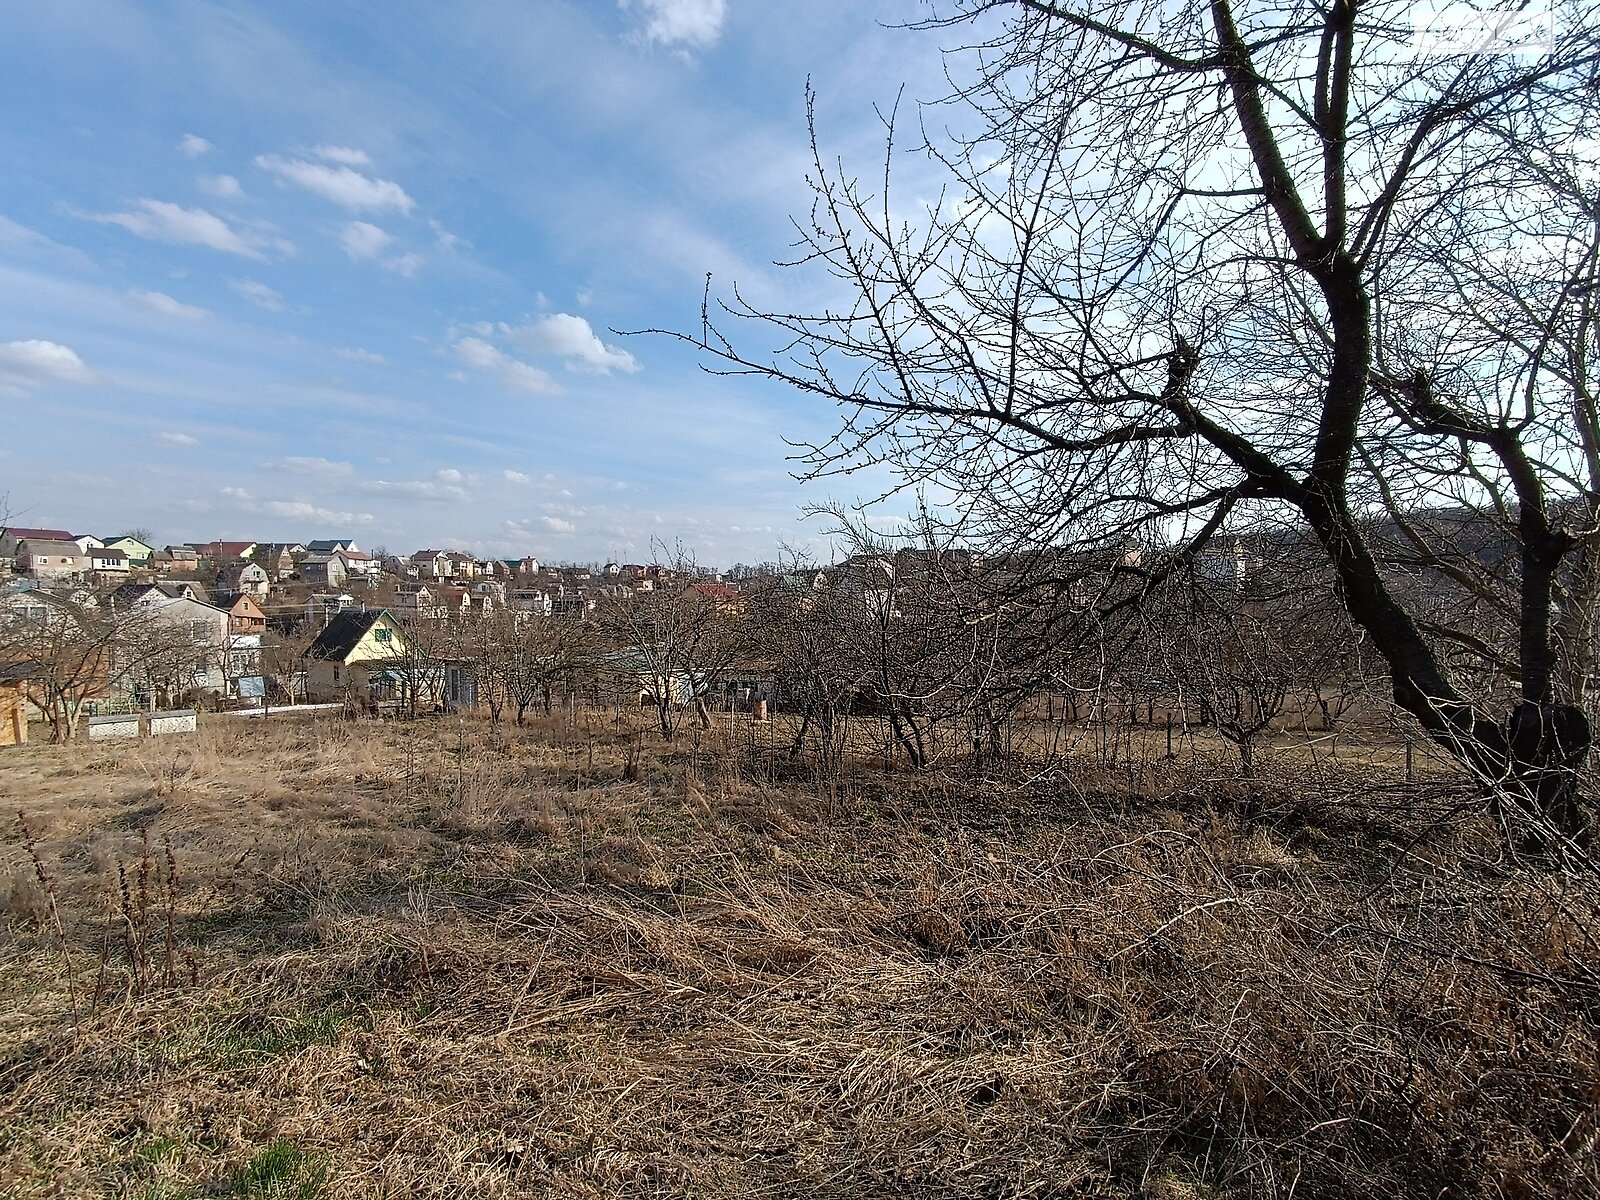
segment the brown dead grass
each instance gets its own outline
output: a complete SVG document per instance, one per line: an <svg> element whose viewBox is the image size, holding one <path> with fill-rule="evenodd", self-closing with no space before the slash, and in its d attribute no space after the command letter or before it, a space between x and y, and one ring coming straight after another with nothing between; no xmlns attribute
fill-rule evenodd
<svg viewBox="0 0 1600 1200"><path fill-rule="evenodd" d="M1597 899L1593 879L1551 877L1500 863L1492 830L1455 796L1325 771L1245 784L1177 763L1143 767L1134 792L1122 770L1087 767L1045 778L900 777L869 770L825 784L688 741L670 754L619 725L496 730L474 723L257 725L216 719L197 735L128 748L33 748L4 756L6 808L24 810L46 877L41 882L14 820L0 862L8 916L0 967L0 1195L169 1197L222 1194L304 1196L1573 1196L1600 1194ZM143 982L129 954L118 864L154 965ZM169 845L180 887L168 904L158 870ZM175 970L161 971L171 912Z"/></svg>

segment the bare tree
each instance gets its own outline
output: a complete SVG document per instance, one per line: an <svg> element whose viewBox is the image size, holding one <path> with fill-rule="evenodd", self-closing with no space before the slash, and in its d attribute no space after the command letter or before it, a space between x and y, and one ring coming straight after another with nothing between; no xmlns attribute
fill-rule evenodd
<svg viewBox="0 0 1600 1200"><path fill-rule="evenodd" d="M165 686L170 696L180 695L193 686L195 675L215 664L215 644L197 635L184 623L163 620L156 610L141 606L120 612L109 606L99 607L43 590L13 594L0 609L0 661L23 663L32 668L24 683L28 699L51 722L53 742L74 740L85 706L134 687Z"/></svg>
<svg viewBox="0 0 1600 1200"><path fill-rule="evenodd" d="M647 592L607 597L601 617L614 650L607 669L614 691L645 694L654 709L658 730L665 741L674 739L685 711L693 711L705 729L711 724L704 697L716 688L738 656L741 644L735 615L720 601L692 583L675 582ZM680 582L696 578L694 563L680 554L672 563L673 572Z"/></svg>
<svg viewBox="0 0 1600 1200"><path fill-rule="evenodd" d="M596 627L594 622L552 617L507 607L500 609L494 618L501 630L498 642L499 654L493 666L499 684L514 712L515 723L521 727L529 710L538 704L548 715L557 687L575 688L578 679L594 665Z"/></svg>
<svg viewBox="0 0 1600 1200"><path fill-rule="evenodd" d="M13 595L0 610L0 652L7 661L25 664L32 669L24 679L25 695L49 720L54 743L73 740L85 704L108 694L117 677L117 643L122 631L119 621L109 614L42 591Z"/></svg>
<svg viewBox="0 0 1600 1200"><path fill-rule="evenodd" d="M945 194L917 215L890 199L900 131L892 115L883 172L869 188L815 154L813 218L800 225L801 258L842 280L854 303L812 314L765 312L734 297L725 310L777 328L787 349L774 358L743 353L721 332L709 310L697 341L732 371L771 375L844 406L840 436L811 450L808 470L821 476L887 458L914 481L964 497L966 532L993 547L1144 545L1152 581L1192 561L1220 529L1243 514L1290 514L1307 529L1335 574L1338 599L1386 662L1395 700L1489 792L1512 840L1571 846L1585 827L1570 769L1586 757L1591 736L1573 680L1589 673L1587 629L1561 636L1551 627L1558 583L1595 534L1573 474L1598 442L1588 359L1579 375L1551 345L1588 346L1593 331L1582 238L1540 253L1561 265L1547 288L1540 270L1500 272L1521 336L1478 321L1478 340L1437 331L1440 313L1463 313L1474 265L1543 235L1528 213L1594 210L1592 184L1576 199L1548 167L1600 113L1600 13L1568 0L1556 6L1557 43L1543 56L1420 53L1412 44L1410 2L1196 0L1153 8L1111 0L973 1L929 26L969 28L978 40L951 60L959 91L915 150L948 180ZM1515 608L1493 656L1516 690L1509 713L1471 695L1385 566L1368 516L1387 502L1403 514L1423 494L1464 494L1514 534ZM1412 488L1386 491L1396 468Z"/></svg>

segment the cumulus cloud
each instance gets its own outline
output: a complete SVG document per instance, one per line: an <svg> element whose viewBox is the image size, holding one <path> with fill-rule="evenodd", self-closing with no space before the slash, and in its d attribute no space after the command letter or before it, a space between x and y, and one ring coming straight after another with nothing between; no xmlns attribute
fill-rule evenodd
<svg viewBox="0 0 1600 1200"><path fill-rule="evenodd" d="M421 256L413 252L408 252L383 261L382 266L407 278L413 277L424 261Z"/></svg>
<svg viewBox="0 0 1600 1200"><path fill-rule="evenodd" d="M331 145L318 145L313 151L314 155L325 160L352 167L369 166L372 160L364 151L354 148Z"/></svg>
<svg viewBox="0 0 1600 1200"><path fill-rule="evenodd" d="M369 512L344 512L338 509L328 509L308 501L262 501L261 510L271 517L285 517L291 520L307 520L325 525L369 525L379 519Z"/></svg>
<svg viewBox="0 0 1600 1200"><path fill-rule="evenodd" d="M207 193L220 199L237 200L244 198L244 191L240 182L236 177L226 174L201 177L198 186Z"/></svg>
<svg viewBox="0 0 1600 1200"><path fill-rule="evenodd" d="M175 447L192 447L199 444L199 440L191 435L182 432L172 431L163 431L154 435L154 440Z"/></svg>
<svg viewBox="0 0 1600 1200"><path fill-rule="evenodd" d="M372 259L381 254L393 241L393 237L380 227L364 221L353 221L346 224L341 235L341 242L347 254L353 259Z"/></svg>
<svg viewBox="0 0 1600 1200"><path fill-rule="evenodd" d="M452 251L463 244L463 239L449 230L438 221L434 219L429 219L429 226L435 236L438 247L445 251Z"/></svg>
<svg viewBox="0 0 1600 1200"><path fill-rule="evenodd" d="M265 259L260 238L236 230L220 217L204 209L187 209L173 203L141 198L135 211L100 214L86 214L86 219L120 226L142 238L179 245L197 245L258 260Z"/></svg>
<svg viewBox="0 0 1600 1200"><path fill-rule="evenodd" d="M703 49L715 44L720 36L725 16L725 0L634 0L642 11L644 19L643 34L645 38L664 46ZM629 0L618 0L624 10L632 6Z"/></svg>
<svg viewBox="0 0 1600 1200"><path fill-rule="evenodd" d="M504 387L533 394L558 394L561 389L546 372L511 356L480 337L467 337L456 341L454 348L459 358L469 366L497 378Z"/></svg>
<svg viewBox="0 0 1600 1200"><path fill-rule="evenodd" d="M405 481L375 480L359 484L359 490L368 494L451 503L464 501L467 497L465 489L458 485L437 479Z"/></svg>
<svg viewBox="0 0 1600 1200"><path fill-rule="evenodd" d="M506 482L518 485L524 485L532 482L532 476L522 472L507 469L503 471L503 477Z"/></svg>
<svg viewBox="0 0 1600 1200"><path fill-rule="evenodd" d="M14 388L35 386L52 382L88 382L92 377L92 373L79 355L68 346L37 338L0 343L0 383Z"/></svg>
<svg viewBox="0 0 1600 1200"><path fill-rule="evenodd" d="M296 456L288 456L263 464L265 469L281 471L293 474L334 478L347 476L353 473L353 465L345 461L335 461L320 457Z"/></svg>
<svg viewBox="0 0 1600 1200"><path fill-rule="evenodd" d="M559 535L570 535L576 531L576 526L571 522L561 518L550 516L545 516L538 519L544 528L551 533Z"/></svg>
<svg viewBox="0 0 1600 1200"><path fill-rule="evenodd" d="M357 347L342 347L336 348L335 352L339 357L349 361L373 365L383 365L387 361L382 355Z"/></svg>
<svg viewBox="0 0 1600 1200"><path fill-rule="evenodd" d="M282 311L285 306L283 297L271 287L253 280L233 280L229 285L234 292L262 309L275 312Z"/></svg>
<svg viewBox="0 0 1600 1200"><path fill-rule="evenodd" d="M635 356L620 348L603 343L585 318L567 313L556 313L541 318L529 325L508 329L508 335L512 341L532 351L561 357L568 369L585 373L608 374L612 372L633 373L641 369Z"/></svg>
<svg viewBox="0 0 1600 1200"><path fill-rule="evenodd" d="M259 502L256 506L256 511L272 516L293 520L301 520L342 527L370 524L377 518L371 513L329 509L304 500L271 500Z"/></svg>
<svg viewBox="0 0 1600 1200"><path fill-rule="evenodd" d="M166 293L130 289L128 293L129 300L138 306L163 316L189 321L203 320L211 315L210 310L180 302Z"/></svg>
<svg viewBox="0 0 1600 1200"><path fill-rule="evenodd" d="M305 499L288 499L256 500L244 489L237 487L224 487L220 493L223 497L234 501L237 506L248 512L290 520L314 523L326 526L345 527L372 524L376 518L372 513L336 510L327 508Z"/></svg>
<svg viewBox="0 0 1600 1200"><path fill-rule="evenodd" d="M451 468L446 468L435 471L435 478L441 482L450 483L459 483L463 481L464 477L462 472L457 469Z"/></svg>
<svg viewBox="0 0 1600 1200"><path fill-rule="evenodd" d="M214 149L213 145L203 138L191 133L186 133L180 140L177 147L181 153L190 158L198 158Z"/></svg>
<svg viewBox="0 0 1600 1200"><path fill-rule="evenodd" d="M285 159L276 155L261 155L254 160L259 167L338 205L356 211L376 211L393 210L409 214L415 206L413 199L395 182L371 177L346 165L300 159Z"/></svg>

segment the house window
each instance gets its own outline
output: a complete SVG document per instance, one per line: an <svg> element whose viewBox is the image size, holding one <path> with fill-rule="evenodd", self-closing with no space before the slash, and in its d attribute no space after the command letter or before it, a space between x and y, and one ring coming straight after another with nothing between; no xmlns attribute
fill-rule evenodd
<svg viewBox="0 0 1600 1200"><path fill-rule="evenodd" d="M332 671L333 684L341 684L341 669L338 665L334 665Z"/></svg>
<svg viewBox="0 0 1600 1200"><path fill-rule="evenodd" d="M392 632L389 628L379 627L374 630L374 637L376 642L387 645L391 642Z"/></svg>

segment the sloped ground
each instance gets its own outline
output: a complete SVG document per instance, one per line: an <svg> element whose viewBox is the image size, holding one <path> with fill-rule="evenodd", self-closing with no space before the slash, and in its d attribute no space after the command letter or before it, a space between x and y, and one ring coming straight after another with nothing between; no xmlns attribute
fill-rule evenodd
<svg viewBox="0 0 1600 1200"><path fill-rule="evenodd" d="M131 751L39 747L5 755L0 781L11 815L4 849L9 919L0 968L0 1196L1100 1196L1600 1196L1597 897L1594 878L1557 878L1500 862L1491 828L1449 793L1325 775L1245 784L1175 769L1132 798L1085 769L1065 779L908 779L869 771L826 787L687 746L668 755L614 727L512 731L451 722L410 726L226 724Z"/></svg>

